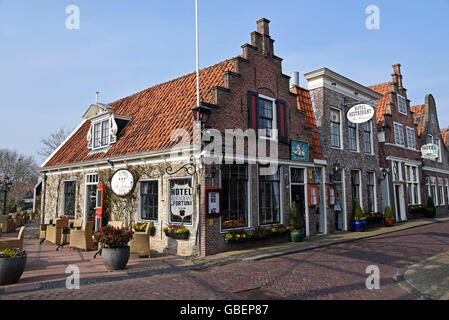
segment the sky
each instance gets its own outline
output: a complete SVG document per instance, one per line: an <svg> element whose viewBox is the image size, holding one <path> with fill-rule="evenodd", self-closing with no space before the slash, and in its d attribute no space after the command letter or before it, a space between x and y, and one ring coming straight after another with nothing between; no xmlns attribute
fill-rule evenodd
<svg viewBox="0 0 449 320"><path fill-rule="evenodd" d="M159 1L151 0L131 0L125 1L107 0L0 0L0 148L14 149L23 154L33 156L40 163L44 160L36 155L41 146L40 140L61 128L74 129L81 123L83 114L95 100L95 92L100 91L100 102L109 103L155 85L195 71L195 21L194 0ZM270 20L270 35L275 41L275 54L283 59L283 74L300 71L300 84L306 86L303 74L323 67L327 67L363 85L370 85L391 81L392 65L399 62L402 66L403 82L412 105L422 104L427 93L433 94L437 104L440 128L449 127L449 0L416 1L390 0L379 1L343 0L338 1L266 0L199 0L200 50L200 67L206 67L242 53L241 44L250 43L250 32L256 31L256 21L263 17ZM377 5L380 14L379 29L370 31L364 24L369 16L365 11L369 5ZM80 11L79 29L68 29L66 8L75 4Z"/></svg>

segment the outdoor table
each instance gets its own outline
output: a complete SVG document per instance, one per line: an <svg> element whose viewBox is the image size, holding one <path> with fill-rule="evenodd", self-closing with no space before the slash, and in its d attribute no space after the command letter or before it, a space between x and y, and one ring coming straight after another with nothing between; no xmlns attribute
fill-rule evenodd
<svg viewBox="0 0 449 320"><path fill-rule="evenodd" d="M63 227L62 235L62 239L61 243L56 249L57 252L60 248L62 248L70 243L70 232L71 228L67 227Z"/></svg>

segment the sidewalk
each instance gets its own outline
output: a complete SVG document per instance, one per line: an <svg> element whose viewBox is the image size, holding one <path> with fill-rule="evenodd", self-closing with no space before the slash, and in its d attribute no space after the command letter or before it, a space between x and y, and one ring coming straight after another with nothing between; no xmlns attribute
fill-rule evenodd
<svg viewBox="0 0 449 320"><path fill-rule="evenodd" d="M399 284L407 290L422 299L429 300L449 300L449 252L445 252L419 263L406 268L398 272L396 279Z"/></svg>
<svg viewBox="0 0 449 320"><path fill-rule="evenodd" d="M318 235L299 243L286 242L264 247L242 250L226 252L203 258L201 258L195 260L206 262L210 267L220 265L241 261L254 261L276 257L298 252L305 251L341 243L350 242L386 234L436 223L449 222L449 217L443 217L445 218L427 219L413 220L396 224L392 227L380 227L364 232L344 232L335 234L323 235Z"/></svg>

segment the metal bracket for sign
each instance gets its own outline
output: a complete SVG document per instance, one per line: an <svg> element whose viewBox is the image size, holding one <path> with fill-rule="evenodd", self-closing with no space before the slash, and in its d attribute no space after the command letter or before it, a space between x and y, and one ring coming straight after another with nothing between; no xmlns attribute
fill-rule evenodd
<svg viewBox="0 0 449 320"><path fill-rule="evenodd" d="M190 163L184 165L177 170L175 172L171 165L167 166L167 167L165 170L165 172L169 175L174 175L184 169L188 175L194 175L197 171L196 164L195 166L194 160L194 156L191 156L190 159Z"/></svg>

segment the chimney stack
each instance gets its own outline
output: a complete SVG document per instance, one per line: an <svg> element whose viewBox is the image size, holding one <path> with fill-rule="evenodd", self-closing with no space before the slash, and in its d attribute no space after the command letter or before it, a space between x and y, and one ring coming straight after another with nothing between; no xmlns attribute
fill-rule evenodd
<svg viewBox="0 0 449 320"><path fill-rule="evenodd" d="M396 76L396 80L394 76L393 78L393 82L397 83L397 84L399 88L403 88L402 79L401 69L401 65L399 63L394 65L393 66L394 73Z"/></svg>
<svg viewBox="0 0 449 320"><path fill-rule="evenodd" d="M299 72L294 71L296 72L291 72L290 84L290 88L294 87L295 86L299 86Z"/></svg>
<svg viewBox="0 0 449 320"><path fill-rule="evenodd" d="M270 20L263 18L257 21L257 31L251 33L252 45L257 48L266 56L270 56L274 55L274 40L270 38L269 31L269 26Z"/></svg>
<svg viewBox="0 0 449 320"><path fill-rule="evenodd" d="M257 21L257 32L263 35L268 35L269 37L269 25L270 21L268 19L264 18L263 18Z"/></svg>

